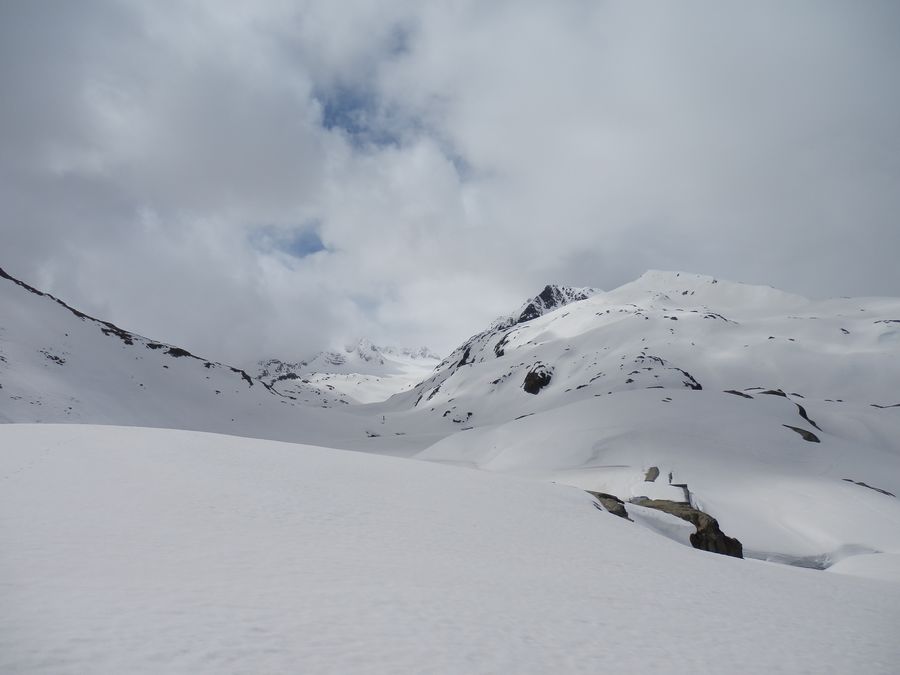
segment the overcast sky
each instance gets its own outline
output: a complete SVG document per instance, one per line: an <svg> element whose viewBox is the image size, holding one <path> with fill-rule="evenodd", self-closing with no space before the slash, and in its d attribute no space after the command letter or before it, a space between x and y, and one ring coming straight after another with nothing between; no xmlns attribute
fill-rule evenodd
<svg viewBox="0 0 900 675"><path fill-rule="evenodd" d="M651 268L684 270L784 288L811 296L900 294L900 2L761 2L441 1L71 1L5 0L0 10L0 267L86 311L140 333L242 365L270 355L293 359L355 337L446 351L550 282L613 288Z"/></svg>

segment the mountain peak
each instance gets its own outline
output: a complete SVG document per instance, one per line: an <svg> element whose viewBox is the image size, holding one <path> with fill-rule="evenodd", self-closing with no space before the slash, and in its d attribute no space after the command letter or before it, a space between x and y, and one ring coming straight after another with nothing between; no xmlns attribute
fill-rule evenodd
<svg viewBox="0 0 900 675"><path fill-rule="evenodd" d="M532 320L548 312L570 303L586 299L599 292L596 288L580 288L551 284L547 284L539 294L526 302L519 311L515 323L521 323Z"/></svg>

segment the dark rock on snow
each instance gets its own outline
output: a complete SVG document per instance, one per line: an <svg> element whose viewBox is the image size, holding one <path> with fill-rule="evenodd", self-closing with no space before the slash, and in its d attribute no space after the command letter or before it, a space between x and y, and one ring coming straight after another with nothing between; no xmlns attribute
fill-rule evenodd
<svg viewBox="0 0 900 675"><path fill-rule="evenodd" d="M552 369L545 365L540 363L533 366L526 375L523 384L523 388L527 393L536 395L542 389L549 384L552 378Z"/></svg>
<svg viewBox="0 0 900 675"><path fill-rule="evenodd" d="M586 491L597 500L604 510L612 514L630 521L631 519L628 515L623 501L617 497L613 495L605 493L590 491Z"/></svg>
<svg viewBox="0 0 900 675"><path fill-rule="evenodd" d="M694 548L739 558L743 558L743 550L741 542L735 538L729 537L722 532L716 519L706 513L694 508L687 504L666 500L654 500L643 498L639 498L632 501L640 506L660 510L692 523L696 529L695 533L690 536L690 542Z"/></svg>
<svg viewBox="0 0 900 675"><path fill-rule="evenodd" d="M807 430L797 427L789 425L782 425L785 427L797 433L806 441L810 442L819 443L820 439L813 433Z"/></svg>

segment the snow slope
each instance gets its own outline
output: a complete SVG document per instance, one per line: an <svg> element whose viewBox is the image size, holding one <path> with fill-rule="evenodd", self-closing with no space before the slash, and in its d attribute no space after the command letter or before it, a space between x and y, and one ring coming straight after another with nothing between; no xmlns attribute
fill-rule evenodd
<svg viewBox="0 0 900 675"><path fill-rule="evenodd" d="M37 673L487 673L616 672L715 673L895 673L900 656L895 630L900 620L900 585L707 554L682 546L595 508L588 494L572 488L486 472L320 448L182 431L69 425L1 425L0 430L0 671Z"/></svg>
<svg viewBox="0 0 900 675"><path fill-rule="evenodd" d="M364 436L365 423L356 416L346 416L337 411L301 406L240 369L196 356L179 347L152 340L91 317L5 274L0 268L0 422L83 422L168 427L224 432L248 436L318 442L332 441L344 434ZM307 393L317 406L338 406L338 399L311 386Z"/></svg>
<svg viewBox="0 0 900 675"><path fill-rule="evenodd" d="M867 446L821 431L819 443L808 442L784 425L803 425L794 405L781 396L759 395L750 399L718 392L647 390L625 392L602 399L590 399L507 423L462 432L443 439L419 454L419 458L551 480L629 499L644 496L684 502L684 488L668 484L670 471L676 484L685 485L695 506L715 516L726 533L740 539L747 555L825 568L846 556L879 552L900 554L900 499L871 488L876 487L900 495L900 457L895 438ZM650 466L659 468L660 478L650 483L644 478ZM832 417L822 414L817 422L828 430ZM878 412L858 411L874 417L870 422L875 427ZM900 565L894 564L894 577L900 582Z"/></svg>
<svg viewBox="0 0 900 675"><path fill-rule="evenodd" d="M709 277L670 272L649 272L631 284L566 305L529 321L514 324L498 323L464 343L442 362L431 377L402 398L401 406L427 407L443 414L446 410L472 412L475 423L492 423L594 396L653 387L672 389L780 389L812 400L886 406L900 403L900 298L841 299L815 302L769 288L721 281ZM535 397L522 391L526 375L536 369L550 373L550 383Z"/></svg>

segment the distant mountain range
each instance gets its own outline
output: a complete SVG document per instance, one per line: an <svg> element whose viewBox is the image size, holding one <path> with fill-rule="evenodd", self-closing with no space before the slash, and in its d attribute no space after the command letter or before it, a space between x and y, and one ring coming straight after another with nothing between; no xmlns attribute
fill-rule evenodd
<svg viewBox="0 0 900 675"><path fill-rule="evenodd" d="M441 359L426 347L414 349L376 346L366 339L360 339L339 351L322 351L307 359L296 362L286 362L275 358L259 361L258 378L283 394L296 400L308 401L308 388L313 387L323 392L323 396L337 396L341 402L366 403L382 401L397 393L409 389L428 375Z"/></svg>

